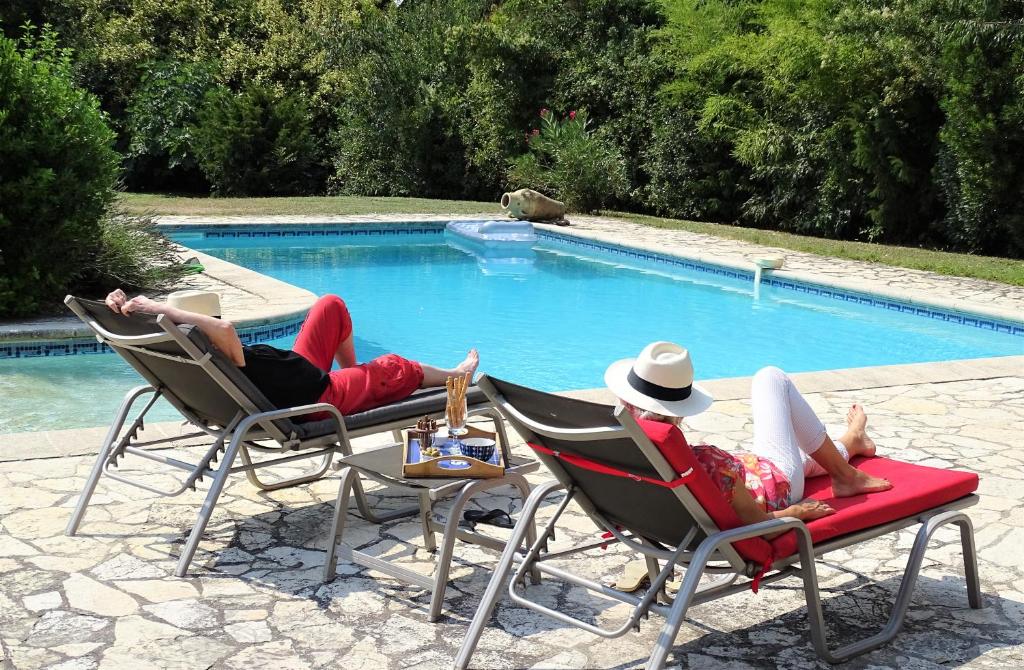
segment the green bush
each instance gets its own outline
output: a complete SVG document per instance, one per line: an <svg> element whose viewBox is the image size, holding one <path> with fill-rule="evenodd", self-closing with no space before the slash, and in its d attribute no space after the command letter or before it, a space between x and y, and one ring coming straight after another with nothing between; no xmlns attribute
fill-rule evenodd
<svg viewBox="0 0 1024 670"><path fill-rule="evenodd" d="M99 246L101 234L98 222L114 198L113 186L117 177L118 156L112 148L114 134L106 125L95 98L71 82L69 55L57 49L54 34L44 31L39 39L19 53L14 41L0 37L0 232L0 315L19 316L55 309L64 293L83 276L87 262Z"/></svg>
<svg viewBox="0 0 1024 670"><path fill-rule="evenodd" d="M317 147L310 125L308 107L300 96L286 94L280 97L267 87L254 85L236 94L223 87L214 89L207 94L197 116L197 124L191 127L192 147L199 165L217 195L231 196L302 195L315 192L321 187Z"/></svg>
<svg viewBox="0 0 1024 670"><path fill-rule="evenodd" d="M347 194L436 197L460 197L475 190L480 181L466 162L464 140L458 129L463 114L471 113L464 106L464 55L455 45L459 38L457 27L480 19L487 5L479 0L455 0L443 3L412 3L380 10L366 8L357 31L331 35L333 52L344 52L348 58L336 64L333 76L345 82L338 98L335 127L331 135L333 173L330 181L332 191Z"/></svg>
<svg viewBox="0 0 1024 670"><path fill-rule="evenodd" d="M205 95L215 84L215 69L212 63L192 63L170 60L147 63L140 85L135 91L127 110L126 130L130 138L125 169L125 180L128 187L134 189L194 190L206 186L196 160L193 146L192 127Z"/></svg>
<svg viewBox="0 0 1024 670"><path fill-rule="evenodd" d="M624 195L628 186L623 159L613 144L590 129L586 110L572 111L561 121L550 110L542 109L540 115L540 127L525 135L530 151L514 160L509 170L509 180L511 188L534 188L563 201L569 210L584 212L595 212L612 199Z"/></svg>

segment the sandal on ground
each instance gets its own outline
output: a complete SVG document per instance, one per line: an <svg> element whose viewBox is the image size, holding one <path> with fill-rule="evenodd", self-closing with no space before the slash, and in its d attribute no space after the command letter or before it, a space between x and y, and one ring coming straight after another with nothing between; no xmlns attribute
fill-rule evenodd
<svg viewBox="0 0 1024 670"><path fill-rule="evenodd" d="M631 562L626 565L623 572L612 586L617 590L625 592L633 592L650 583L646 561L641 560Z"/></svg>
<svg viewBox="0 0 1024 670"><path fill-rule="evenodd" d="M489 510L468 510L463 513L463 520L460 525L464 523L470 524L481 523L509 529L513 528L515 524L508 512L500 509L493 509Z"/></svg>

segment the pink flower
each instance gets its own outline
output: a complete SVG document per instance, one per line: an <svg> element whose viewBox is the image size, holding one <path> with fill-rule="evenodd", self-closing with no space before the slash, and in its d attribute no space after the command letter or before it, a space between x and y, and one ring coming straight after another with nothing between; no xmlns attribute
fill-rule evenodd
<svg viewBox="0 0 1024 670"><path fill-rule="evenodd" d="M575 120L576 116L576 111L574 110L569 113L569 119L571 120Z"/></svg>
<svg viewBox="0 0 1024 670"><path fill-rule="evenodd" d="M540 112L540 116L542 117L546 116L549 112L549 111L551 111L546 108L541 108Z"/></svg>
<svg viewBox="0 0 1024 670"><path fill-rule="evenodd" d="M535 128L536 129L532 129L531 133L534 137L535 136L539 135L539 130Z"/></svg>

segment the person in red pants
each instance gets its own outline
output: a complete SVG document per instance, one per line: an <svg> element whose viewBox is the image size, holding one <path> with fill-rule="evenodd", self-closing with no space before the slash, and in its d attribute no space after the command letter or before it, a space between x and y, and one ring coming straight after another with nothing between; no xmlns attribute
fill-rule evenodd
<svg viewBox="0 0 1024 670"><path fill-rule="evenodd" d="M344 301L336 295L325 295L317 300L305 320L292 350L285 350L262 344L246 346L242 344L231 322L209 315L185 310L141 296L129 299L121 289L115 289L104 301L113 311L128 314L135 312L164 315L174 323L196 325L214 345L242 371L276 408L283 408L319 402L331 403L343 414L352 414L402 400L418 389L444 386L448 377L475 373L479 363L478 351L471 349L464 360L453 368L440 368L407 359L395 354L388 354L362 364L356 364L352 320ZM327 414L312 414L308 418L323 418ZM331 370L334 360L341 369Z"/></svg>

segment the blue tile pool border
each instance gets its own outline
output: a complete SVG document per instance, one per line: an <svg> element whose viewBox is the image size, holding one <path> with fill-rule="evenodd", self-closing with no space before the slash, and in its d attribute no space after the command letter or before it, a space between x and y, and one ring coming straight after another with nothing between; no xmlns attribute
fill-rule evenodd
<svg viewBox="0 0 1024 670"><path fill-rule="evenodd" d="M846 302L852 302L944 321L1001 333L1024 337L1024 322L1014 322L992 318L968 312L961 312L905 302L873 294L842 289L822 284L775 277L768 273L762 277L762 286L769 286ZM601 241L580 238L572 235L545 230L537 232L539 238L552 240L573 246L592 249L636 259L661 263L689 270L708 273L753 282L755 271L730 268L662 253Z"/></svg>
<svg viewBox="0 0 1024 670"><path fill-rule="evenodd" d="M0 359L13 358L32 358L71 355L112 353L111 348L92 337L50 341L34 341L0 342ZM238 329L238 334L244 344L251 344L289 336L298 333L304 320L304 316L284 321Z"/></svg>
<svg viewBox="0 0 1024 670"><path fill-rule="evenodd" d="M249 239L365 237L440 234L444 232L446 221L430 222L393 222L349 224L161 224L160 229L175 236L181 242L187 244L191 236L200 239ZM762 285L901 312L1016 336L1024 337L1024 322L1013 322L970 313L913 304L876 295L807 282L775 277L768 274L763 277ZM608 242L591 240L549 230L537 230L538 238L572 246L739 280L753 281L755 272L732 268ZM62 340L0 342L0 359L107 353L111 350L92 338L78 338ZM240 329L239 335L245 344L286 337L299 331L303 318Z"/></svg>

